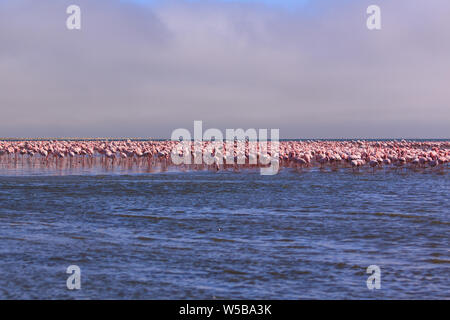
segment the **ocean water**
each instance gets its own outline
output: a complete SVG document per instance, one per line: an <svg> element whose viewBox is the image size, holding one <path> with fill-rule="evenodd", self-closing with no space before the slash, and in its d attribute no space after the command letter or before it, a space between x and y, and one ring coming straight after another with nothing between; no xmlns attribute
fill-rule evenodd
<svg viewBox="0 0 450 320"><path fill-rule="evenodd" d="M260 176L257 171L216 173L207 171L145 173L141 172L55 171L14 169L2 167L0 171L0 299L310 299L446 299L450 298L450 256L449 252L450 206L449 199L450 181L445 171L428 171L422 172L386 170L357 172L347 169L335 171L314 169L298 173L286 169L276 176ZM365 282L369 276L365 271L370 264L381 268L381 289L369 290ZM81 290L67 290L68 265L78 265L81 270Z"/></svg>

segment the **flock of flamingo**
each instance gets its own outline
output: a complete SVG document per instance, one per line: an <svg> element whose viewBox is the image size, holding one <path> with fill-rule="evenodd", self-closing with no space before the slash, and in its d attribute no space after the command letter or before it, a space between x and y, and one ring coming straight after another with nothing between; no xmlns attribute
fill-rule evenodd
<svg viewBox="0 0 450 320"><path fill-rule="evenodd" d="M315 167L337 169L346 167L355 170L362 168L370 168L374 170L384 168L400 168L421 169L432 168L444 170L450 162L450 141L354 141L281 141L277 143L278 152L272 151L271 142L267 142L265 149L258 142L246 141L235 141L230 143L200 142L200 148L193 143L176 152L178 156L190 159L189 164L175 164L171 154L179 142L175 141L95 140L62 141L58 140L20 141L6 141L0 141L0 164L6 165L21 162L32 164L38 163L40 167L51 166L72 166L99 165L113 167L119 165L133 165L150 167L158 165L164 168L175 166L197 170L204 169L219 170L262 167L268 164L267 158L277 156L280 168L293 168L299 170L310 167ZM209 163L195 161L199 157L203 159L203 154L208 154L213 161Z"/></svg>

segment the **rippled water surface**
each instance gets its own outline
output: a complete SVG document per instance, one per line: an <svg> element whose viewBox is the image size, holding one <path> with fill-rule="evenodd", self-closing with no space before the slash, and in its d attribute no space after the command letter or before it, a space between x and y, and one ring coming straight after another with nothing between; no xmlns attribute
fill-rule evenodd
<svg viewBox="0 0 450 320"><path fill-rule="evenodd" d="M215 298L284 299L315 298L339 299L344 298L450 298L449 213L450 182L447 173L439 172L386 171L353 173L350 169L335 172L314 170L297 173L286 170L275 176L261 176L256 172L182 172L115 174L84 173L64 174L23 172L0 170L0 298L68 298L211 299ZM82 290L70 291L66 288L66 268L73 263L81 268ZM381 290L367 290L366 267L374 264L381 267Z"/></svg>

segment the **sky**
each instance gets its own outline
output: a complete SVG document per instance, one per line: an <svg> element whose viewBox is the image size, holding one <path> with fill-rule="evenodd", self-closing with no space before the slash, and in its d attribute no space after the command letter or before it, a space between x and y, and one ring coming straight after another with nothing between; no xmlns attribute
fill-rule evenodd
<svg viewBox="0 0 450 320"><path fill-rule="evenodd" d="M172 131L178 128L193 130L193 120L203 120L203 128L243 128L280 129L280 138L450 138L450 2L446 0L344 0L340 1L322 0L166 0L0 0L0 137L138 137L170 138ZM374 3L381 7L382 30L371 31L366 28L366 8ZM67 30L66 25L66 7L76 3L81 9L81 30Z"/></svg>

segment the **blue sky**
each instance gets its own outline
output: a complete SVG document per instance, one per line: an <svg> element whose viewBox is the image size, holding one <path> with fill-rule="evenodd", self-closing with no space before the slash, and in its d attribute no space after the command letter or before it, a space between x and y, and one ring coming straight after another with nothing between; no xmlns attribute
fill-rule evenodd
<svg viewBox="0 0 450 320"><path fill-rule="evenodd" d="M168 138L176 128L192 128L193 120L202 120L205 128L279 128L281 138L449 138L450 116L448 84L450 80L450 1L398 0L394 1L368 0L316 0L301 4L305 6L291 10L298 1L242 0L246 5L234 5L226 0L165 0L151 6L123 5L123 0L76 0L82 11L82 29L70 32L66 27L66 8L74 0L0 0L0 137L147 137ZM369 31L366 26L367 6L378 2L382 9L382 31Z"/></svg>
<svg viewBox="0 0 450 320"><path fill-rule="evenodd" d="M273 6L277 6L287 8L292 8L301 7L310 2L312 0L218 0L223 2L250 3L258 3ZM158 2L162 2L165 0L121 0L127 2L133 2L143 4L150 4ZM204 0L186 0L187 2L191 1L192 2L208 2Z"/></svg>

